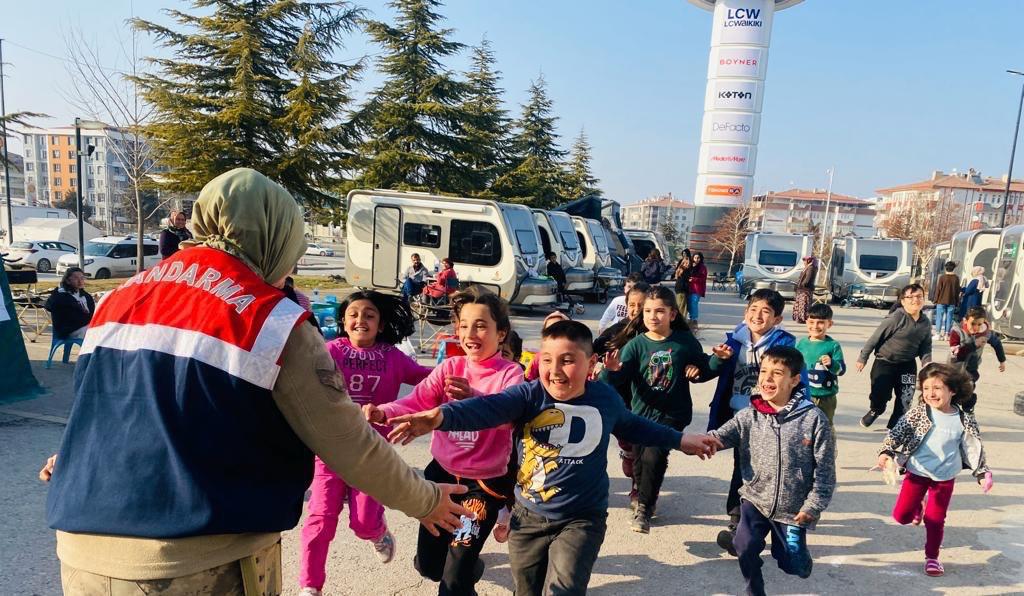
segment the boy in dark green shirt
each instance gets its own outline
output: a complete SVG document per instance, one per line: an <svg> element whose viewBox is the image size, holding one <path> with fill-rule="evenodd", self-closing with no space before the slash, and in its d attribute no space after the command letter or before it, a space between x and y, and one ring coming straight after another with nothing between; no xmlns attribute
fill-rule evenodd
<svg viewBox="0 0 1024 596"><path fill-rule="evenodd" d="M829 305L817 303L811 306L808 311L807 320L808 337L799 340L795 346L803 356L808 375L812 402L825 413L830 423L834 427L833 417L837 406L838 378L846 372L841 345L827 334L833 323L833 312Z"/></svg>

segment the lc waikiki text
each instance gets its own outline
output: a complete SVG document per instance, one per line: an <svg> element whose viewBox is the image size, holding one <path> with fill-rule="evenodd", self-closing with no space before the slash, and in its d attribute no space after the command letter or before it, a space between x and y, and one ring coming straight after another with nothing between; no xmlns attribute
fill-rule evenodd
<svg viewBox="0 0 1024 596"><path fill-rule="evenodd" d="M224 278L221 272L212 267L205 267L200 275L200 268L198 264L193 263L186 269L182 261L175 261L168 265L158 265L148 270L138 273L126 282L123 287L127 287L137 284L160 283L180 283L208 292L230 305L234 306L237 313L241 314L249 305L255 301L255 296L251 294L242 294L243 290L242 286L230 278Z"/></svg>

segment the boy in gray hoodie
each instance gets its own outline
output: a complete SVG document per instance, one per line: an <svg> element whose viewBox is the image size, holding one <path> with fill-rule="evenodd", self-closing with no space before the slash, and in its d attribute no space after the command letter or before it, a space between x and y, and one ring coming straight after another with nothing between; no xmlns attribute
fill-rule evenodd
<svg viewBox="0 0 1024 596"><path fill-rule="evenodd" d="M811 575L812 561L806 542L806 529L812 528L831 500L835 485L835 440L827 416L811 402L806 386L801 382L802 354L791 346L775 346L768 349L761 359L757 390L752 397L750 406L736 413L733 418L709 434L719 439L725 448L737 447L742 478L740 519L733 542L749 595L764 594L761 553L768 533L772 534L772 555L785 573L805 578Z"/></svg>

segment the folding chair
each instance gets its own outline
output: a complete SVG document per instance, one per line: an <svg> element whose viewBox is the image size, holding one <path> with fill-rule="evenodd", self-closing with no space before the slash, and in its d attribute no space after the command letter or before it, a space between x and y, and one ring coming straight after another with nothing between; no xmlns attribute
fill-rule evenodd
<svg viewBox="0 0 1024 596"><path fill-rule="evenodd" d="M50 326L50 315L45 309L46 301L52 291L42 292L36 292L37 275L34 270L19 270L17 271L8 271L8 278L12 288L12 298L23 335L33 344ZM15 285L24 285L24 288L16 289Z"/></svg>
<svg viewBox="0 0 1024 596"><path fill-rule="evenodd" d="M433 352L435 356L441 335L450 335L447 328L451 325L452 309L446 297L437 302L425 295L421 295L410 302L410 307L418 322L418 348L421 353L426 353L426 342L433 342Z"/></svg>

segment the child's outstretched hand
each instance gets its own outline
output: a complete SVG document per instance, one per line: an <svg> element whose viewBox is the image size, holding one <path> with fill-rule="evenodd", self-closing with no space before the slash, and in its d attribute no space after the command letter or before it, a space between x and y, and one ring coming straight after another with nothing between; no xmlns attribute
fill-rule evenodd
<svg viewBox="0 0 1024 596"><path fill-rule="evenodd" d="M1006 366L1005 362L1000 362L998 366L998 369L1000 373L1005 372L1006 368Z"/></svg>
<svg viewBox="0 0 1024 596"><path fill-rule="evenodd" d="M703 460L711 457L720 449L725 448L719 439L707 434L684 434L681 440L679 450L686 454L696 456Z"/></svg>
<svg viewBox="0 0 1024 596"><path fill-rule="evenodd" d="M800 524L807 524L812 523L818 519L815 516L807 512L801 511L794 517L794 521Z"/></svg>
<svg viewBox="0 0 1024 596"><path fill-rule="evenodd" d="M621 369L621 362L619 359L619 350L614 350L609 352L605 355L604 364L605 369L614 372Z"/></svg>
<svg viewBox="0 0 1024 596"><path fill-rule="evenodd" d="M897 479L897 473L894 461L889 455L884 453L879 455L876 465L872 467L869 471L881 471L883 474L883 479L885 483L891 486L895 486Z"/></svg>
<svg viewBox="0 0 1024 596"><path fill-rule="evenodd" d="M39 479L44 482L49 482L52 476L54 469L57 456L56 453L48 458L45 464L39 473Z"/></svg>
<svg viewBox="0 0 1024 596"><path fill-rule="evenodd" d="M723 343L717 345L712 348L712 353L721 360L725 361L731 359L733 355L733 350L729 346Z"/></svg>
<svg viewBox="0 0 1024 596"><path fill-rule="evenodd" d="M396 426L387 437L392 443L406 445L417 437L427 434L439 427L443 420L443 415L439 406L419 413L398 416L393 418L388 421Z"/></svg>
<svg viewBox="0 0 1024 596"><path fill-rule="evenodd" d="M857 372L860 372L864 370L865 364L864 362L857 361L855 365Z"/></svg>
<svg viewBox="0 0 1024 596"><path fill-rule="evenodd" d="M366 404L361 407L365 418L369 422L379 424L386 424L386 417L383 411L381 411L375 404Z"/></svg>
<svg viewBox="0 0 1024 596"><path fill-rule="evenodd" d="M685 375L687 379L692 380L696 380L700 375L700 369L696 365L690 364L685 367Z"/></svg>
<svg viewBox="0 0 1024 596"><path fill-rule="evenodd" d="M981 488L986 495L992 488L994 484L993 475L991 471L987 471L983 477L980 481Z"/></svg>
<svg viewBox="0 0 1024 596"><path fill-rule="evenodd" d="M445 395L453 400L459 400L474 396L475 392L470 386L467 378L451 376L445 378Z"/></svg>

